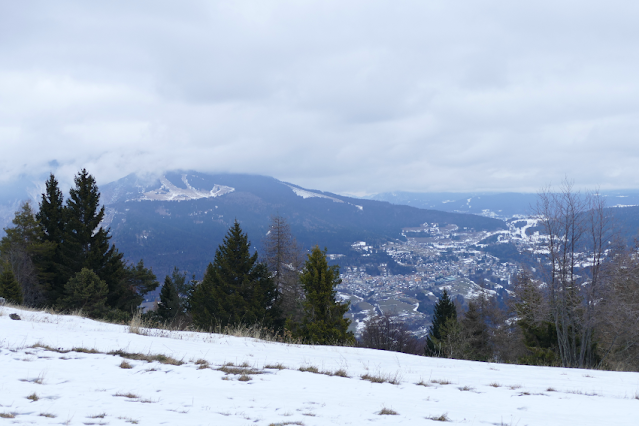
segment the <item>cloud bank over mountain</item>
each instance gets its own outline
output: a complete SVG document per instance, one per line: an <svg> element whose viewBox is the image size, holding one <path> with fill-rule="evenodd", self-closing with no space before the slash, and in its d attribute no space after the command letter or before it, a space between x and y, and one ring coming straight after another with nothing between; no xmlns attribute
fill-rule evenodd
<svg viewBox="0 0 639 426"><path fill-rule="evenodd" d="M0 15L0 137L0 183L26 178L40 179L51 170L68 183L80 167L87 167L101 183L115 180L131 172L154 172L174 169L265 174L307 187L352 194L399 190L426 191L532 191L568 176L581 186L606 189L639 187L636 165L639 154L639 95L638 29L634 22L639 6L623 1L538 2L527 4L507 2L374 2L358 0L346 3L337 1L285 2L152 1L107 3L24 1L3 6Z"/></svg>

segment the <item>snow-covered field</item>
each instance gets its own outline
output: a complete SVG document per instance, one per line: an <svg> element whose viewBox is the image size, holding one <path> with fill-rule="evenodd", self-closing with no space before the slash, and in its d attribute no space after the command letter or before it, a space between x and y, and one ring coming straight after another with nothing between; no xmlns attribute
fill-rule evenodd
<svg viewBox="0 0 639 426"><path fill-rule="evenodd" d="M130 333L128 327L98 322L78 317L24 311L9 307L0 308L0 424L139 425L292 425L439 424L435 419L444 416L451 424L486 425L638 425L639 418L639 373L629 373L507 365L438 359L356 348L289 345L221 335L150 330L148 336ZM107 352L118 351L145 356L164 355L184 363L179 365L124 358ZM365 374L397 382L376 383L360 378ZM350 377L331 376L320 372L337 373L340 369ZM300 367L316 367L319 373L299 371ZM226 367L226 372L217 369L229 363L243 368ZM10 313L17 313L22 320L10 320ZM379 414L384 408L398 414ZM123 361L128 362L132 368L122 368Z"/></svg>

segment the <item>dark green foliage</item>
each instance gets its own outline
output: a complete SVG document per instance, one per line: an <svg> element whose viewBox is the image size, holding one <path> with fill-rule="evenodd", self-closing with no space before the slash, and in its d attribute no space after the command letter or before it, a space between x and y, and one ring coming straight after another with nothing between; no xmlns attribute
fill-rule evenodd
<svg viewBox="0 0 639 426"><path fill-rule="evenodd" d="M0 243L0 252L3 260L9 264L12 271L22 290L24 304L31 306L43 305L45 287L43 283L50 277L46 272L44 267L46 260L53 251L54 244L42 240L43 233L29 202L22 204L12 221L13 227L5 228L6 234Z"/></svg>
<svg viewBox="0 0 639 426"><path fill-rule="evenodd" d="M544 307L543 295L539 287L539 283L535 281L529 271L523 270L518 273L513 284L517 300L514 304L514 309L518 319L517 323L523 335L523 341L528 353L519 358L518 362L525 364L538 365L559 365L560 361L558 356L557 339L557 332L549 313Z"/></svg>
<svg viewBox="0 0 639 426"><path fill-rule="evenodd" d="M111 265L106 265L114 268L105 275L118 278L109 289L109 295L107 300L107 304L112 307L127 312L133 312L144 300L144 295L151 291L155 290L159 285L156 277L152 271L144 266L143 259L134 265L123 265L118 261L117 263L114 258Z"/></svg>
<svg viewBox="0 0 639 426"><path fill-rule="evenodd" d="M439 356L441 349L436 343L442 341L442 335L441 330L443 325L450 320L457 321L457 312L456 307L450 298L445 288L444 292L435 305L433 315L432 325L429 329L429 333L427 338L425 352L426 356Z"/></svg>
<svg viewBox="0 0 639 426"><path fill-rule="evenodd" d="M281 316L278 304L278 292L265 264L257 262L258 254L250 255L250 245L238 222L235 222L216 251L214 262L208 265L202 283L195 288L190 303L194 322L202 328L230 326L244 324L248 325L259 324L269 328L281 329Z"/></svg>
<svg viewBox="0 0 639 426"><path fill-rule="evenodd" d="M6 299L7 301L18 305L23 303L22 291L20 285L16 279L13 273L9 264L5 264L2 272L0 275L0 296Z"/></svg>
<svg viewBox="0 0 639 426"><path fill-rule="evenodd" d="M53 304L57 303L64 293L64 288L69 276L63 275L60 267L63 263L61 250L64 236L65 220L65 212L63 204L63 195L59 188L58 182L52 173L46 183L46 188L45 192L42 196L38 212L36 216L42 230L41 241L50 245L50 248L42 259L41 266L42 282L47 292L48 303Z"/></svg>
<svg viewBox="0 0 639 426"><path fill-rule="evenodd" d="M64 211L65 222L63 241L61 253L63 262L58 266L63 277L72 276L83 268L91 269L103 280L107 282L109 289L108 304L119 309L121 304L120 299L126 295L122 294L123 288L117 284L122 277L123 269L122 254L113 246L109 244L110 237L107 230L99 226L104 216L104 207L99 207L100 194L94 178L84 168L74 179L75 187L71 189Z"/></svg>
<svg viewBox="0 0 639 426"><path fill-rule="evenodd" d="M482 361L487 361L491 358L492 352L490 345L490 336L484 313L477 301L470 301L468 305L468 309L461 320L460 324L462 328L463 344L463 359Z"/></svg>
<svg viewBox="0 0 639 426"><path fill-rule="evenodd" d="M172 321L180 312L180 298L178 292L177 287L171 278L167 275L166 277L160 293L160 302L157 311L157 315L165 321Z"/></svg>
<svg viewBox="0 0 639 426"><path fill-rule="evenodd" d="M97 274L86 268L84 268L69 280L65 286L65 296L62 300L61 304L64 308L69 310L80 309L90 317L100 317L105 313L108 290L107 283L99 278Z"/></svg>
<svg viewBox="0 0 639 426"><path fill-rule="evenodd" d="M344 317L349 308L349 303L337 303L335 286L341 283L338 266L329 266L326 257L326 250L322 251L316 245L309 254L302 274L300 279L305 293L304 310L304 316L301 324L294 324L289 321L288 325L292 330L294 337L301 338L310 343L321 344L351 344L355 342L354 333L347 331L351 321Z"/></svg>

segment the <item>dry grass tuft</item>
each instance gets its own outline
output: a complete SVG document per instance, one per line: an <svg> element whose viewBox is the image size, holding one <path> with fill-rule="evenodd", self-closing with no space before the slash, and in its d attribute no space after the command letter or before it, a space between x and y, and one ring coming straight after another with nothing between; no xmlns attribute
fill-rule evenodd
<svg viewBox="0 0 639 426"><path fill-rule="evenodd" d="M284 364L279 363L277 364L269 364L264 366L264 369L273 369L282 370L287 368L283 365Z"/></svg>
<svg viewBox="0 0 639 426"><path fill-rule="evenodd" d="M148 354L146 355L139 353L130 353L120 350L115 351L111 351L106 354L110 355L119 356L123 358L134 360L140 360L149 362L153 362L155 361L163 364L174 365L179 366L184 364L184 362L168 356L162 354L152 355Z"/></svg>
<svg viewBox="0 0 639 426"><path fill-rule="evenodd" d="M25 398L29 399L33 402L39 401L38 400L40 399L35 392Z"/></svg>
<svg viewBox="0 0 639 426"><path fill-rule="evenodd" d="M347 378L349 377L346 371L342 369L340 369L335 371L330 374L331 376L335 376Z"/></svg>
<svg viewBox="0 0 639 426"><path fill-rule="evenodd" d="M250 381L251 379L251 377L249 375L243 374L238 378L238 381L244 381L242 382Z"/></svg>
<svg viewBox="0 0 639 426"><path fill-rule="evenodd" d="M57 417L56 415L49 413L41 413L38 415L44 417L49 418L53 418Z"/></svg>
<svg viewBox="0 0 639 426"><path fill-rule="evenodd" d="M431 383L437 384L444 385L452 384L452 382L448 380L444 379L434 379L430 381L432 382Z"/></svg>
<svg viewBox="0 0 639 426"><path fill-rule="evenodd" d="M83 348L79 347L81 348L73 348L71 351L75 352L91 354L98 354L102 353L95 349L91 349Z"/></svg>
<svg viewBox="0 0 639 426"><path fill-rule="evenodd" d="M376 414L381 415L397 415L399 414L395 411L391 409L385 407Z"/></svg>
<svg viewBox="0 0 639 426"><path fill-rule="evenodd" d="M399 374L397 372L394 376L388 375L381 375L383 374L375 375L371 375L367 373L359 377L363 380L366 380L375 383L388 383L396 385L400 384Z"/></svg>
<svg viewBox="0 0 639 426"><path fill-rule="evenodd" d="M92 416L88 416L88 418L95 419L100 418L104 418L106 417L106 413L102 413L97 415Z"/></svg>
<svg viewBox="0 0 639 426"><path fill-rule="evenodd" d="M13 413L0 413L0 418L14 418L17 416Z"/></svg>
<svg viewBox="0 0 639 426"><path fill-rule="evenodd" d="M488 385L495 388L501 387L501 384L500 384L496 382L493 382Z"/></svg>
<svg viewBox="0 0 639 426"><path fill-rule="evenodd" d="M123 360L119 366L120 368L125 369L132 369L133 367L133 365L124 360Z"/></svg>
<svg viewBox="0 0 639 426"><path fill-rule="evenodd" d="M427 417L427 419L435 421L447 422L451 421L447 415L447 413L445 413L439 416L435 416Z"/></svg>
<svg viewBox="0 0 639 426"><path fill-rule="evenodd" d="M146 325L143 320L141 315L141 311L137 310L135 314L132 317L129 323L129 333L141 335L146 335L149 333L143 329Z"/></svg>
<svg viewBox="0 0 639 426"><path fill-rule="evenodd" d="M239 375L244 375L263 374L263 371L252 368L224 365L216 370L224 372L227 376L228 374Z"/></svg>
<svg viewBox="0 0 639 426"><path fill-rule="evenodd" d="M319 370L317 367L313 366L304 366L299 368L299 371L304 372L309 372L317 374L319 374Z"/></svg>
<svg viewBox="0 0 639 426"><path fill-rule="evenodd" d="M545 390L548 392L555 392L556 390L556 389L552 387L549 387Z"/></svg>
<svg viewBox="0 0 639 426"><path fill-rule="evenodd" d="M131 399L139 399L139 396L136 395L132 393L121 393L119 392L113 395L114 396L119 397L123 397Z"/></svg>
<svg viewBox="0 0 639 426"><path fill-rule="evenodd" d="M198 369L205 369L210 368L209 362L203 359L197 359L199 360L195 361L195 364L198 365Z"/></svg>
<svg viewBox="0 0 639 426"><path fill-rule="evenodd" d="M464 387L459 387L457 388L461 391L472 391L475 389L473 388L468 386L462 386Z"/></svg>
<svg viewBox="0 0 639 426"><path fill-rule="evenodd" d="M420 381L415 384L417 385L426 387L430 387L432 385L426 382L422 379L420 379Z"/></svg>

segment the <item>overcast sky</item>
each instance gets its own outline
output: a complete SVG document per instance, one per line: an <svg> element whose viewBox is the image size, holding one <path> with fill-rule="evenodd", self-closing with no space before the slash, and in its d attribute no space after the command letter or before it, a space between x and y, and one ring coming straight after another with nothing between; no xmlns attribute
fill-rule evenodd
<svg viewBox="0 0 639 426"><path fill-rule="evenodd" d="M38 180L52 171L65 182L84 166L103 184L134 172L154 172L170 169L264 174L308 187L350 195L390 191L534 191L569 176L579 188L639 188L639 1L500 1L452 0L190 1L2 1L0 15L0 184L21 176Z"/></svg>

